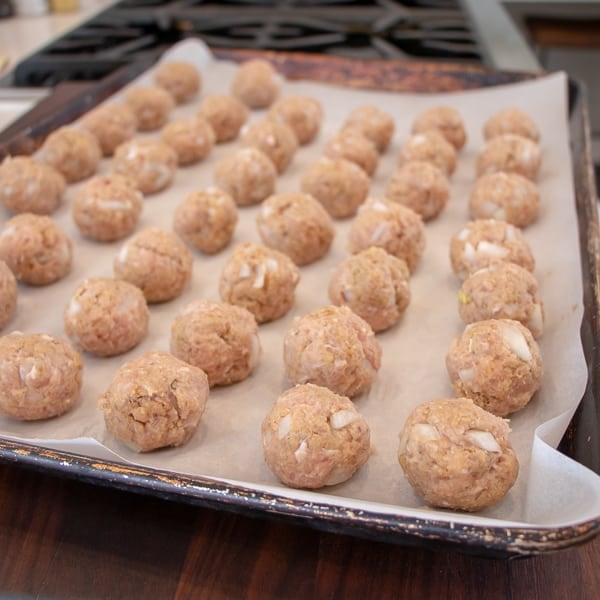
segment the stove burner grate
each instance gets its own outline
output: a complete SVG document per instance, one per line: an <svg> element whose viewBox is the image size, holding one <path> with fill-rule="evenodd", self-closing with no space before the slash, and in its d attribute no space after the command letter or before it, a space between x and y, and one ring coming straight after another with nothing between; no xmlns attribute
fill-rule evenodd
<svg viewBox="0 0 600 600"><path fill-rule="evenodd" d="M482 56L468 23L456 0L377 0L370 2L359 0L226 0L221 2L197 0L122 0L19 64L14 72L14 85L51 86L63 80L96 80L133 61L154 62L171 44L190 36L199 37L213 48L243 48L311 52L365 59L385 58L410 60L431 59L442 61L482 63Z"/></svg>

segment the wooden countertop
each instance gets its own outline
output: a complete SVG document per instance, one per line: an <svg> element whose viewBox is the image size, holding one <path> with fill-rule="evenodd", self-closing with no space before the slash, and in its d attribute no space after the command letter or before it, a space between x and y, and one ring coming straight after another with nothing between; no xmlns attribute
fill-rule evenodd
<svg viewBox="0 0 600 600"><path fill-rule="evenodd" d="M0 597L71 599L211 599L375 598L379 600L402 598L559 599L596 600L600 584L600 535L584 545L545 555L509 560L491 559L438 550L404 547L353 538L294 525L227 513L63 479L14 466L0 465Z"/></svg>

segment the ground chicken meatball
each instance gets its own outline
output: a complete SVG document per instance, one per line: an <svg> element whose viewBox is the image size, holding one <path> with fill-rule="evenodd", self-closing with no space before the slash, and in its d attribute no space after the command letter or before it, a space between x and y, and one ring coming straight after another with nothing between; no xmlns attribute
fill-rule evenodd
<svg viewBox="0 0 600 600"><path fill-rule="evenodd" d="M298 142L292 129L286 123L270 119L263 119L265 120L256 121L244 127L241 132L241 143L242 147L254 147L265 153L273 163L280 174L284 172L291 162L298 148Z"/></svg>
<svg viewBox="0 0 600 600"><path fill-rule="evenodd" d="M372 246L380 247L396 257L404 260L412 273L415 269L425 249L426 242L424 225L420 216L410 208L389 200L369 198L360 208L358 214L353 221L349 232L348 245L350 252L355 254Z"/></svg>
<svg viewBox="0 0 600 600"><path fill-rule="evenodd" d="M51 133L46 139L37 153L36 158L42 162L49 165L61 173L68 183L77 182L95 173L98 168L102 155L100 146L95 136L85 129L78 129L72 126L64 126Z"/></svg>
<svg viewBox="0 0 600 600"><path fill-rule="evenodd" d="M156 303L168 301L180 295L191 280L193 264L193 255L182 240L175 233L155 227L151 227L143 230L131 237L124 243L113 264L115 278L130 282L141 289L148 303Z"/></svg>
<svg viewBox="0 0 600 600"><path fill-rule="evenodd" d="M532 273L516 264L506 262L499 262L477 271L468 277L464 282L458 296L460 317L467 324L478 321L490 319L512 319L518 321L530 330L535 338L542 337L544 318L543 304L538 295L538 284Z"/></svg>
<svg viewBox="0 0 600 600"><path fill-rule="evenodd" d="M420 161L413 161L404 164L397 169L388 180L384 194L387 199L409 207L420 215L425 222L438 216L448 202L450 191L449 183L445 174L436 166L430 162Z"/></svg>
<svg viewBox="0 0 600 600"><path fill-rule="evenodd" d="M157 86L163 88L171 94L177 104L182 104L187 102L194 98L200 91L202 86L202 78L198 69L191 63L184 61L166 61L159 64L155 69L154 80Z"/></svg>
<svg viewBox="0 0 600 600"><path fill-rule="evenodd" d="M36 214L48 215L55 211L60 204L66 185L64 177L55 169L28 156L8 156L0 165L0 202L5 208L14 213L30 212Z"/></svg>
<svg viewBox="0 0 600 600"><path fill-rule="evenodd" d="M233 140L237 137L240 130L246 122L248 118L248 112L244 104L232 96L212 94L205 97L202 101L199 108L198 115L206 119L210 124L215 134L216 143L221 143Z"/></svg>
<svg viewBox="0 0 600 600"><path fill-rule="evenodd" d="M277 171L274 165L267 155L256 148L241 148L218 162L214 170L214 179L216 186L231 196L238 206L254 205L261 202L275 191Z"/></svg>
<svg viewBox="0 0 600 600"><path fill-rule="evenodd" d="M439 168L448 177L452 175L455 171L457 162L456 151L453 145L437 130L428 130L421 133L413 134L404 145L401 150L398 159L399 166L412 161L421 161L430 162Z"/></svg>
<svg viewBox="0 0 600 600"><path fill-rule="evenodd" d="M366 321L375 332L384 331L398 322L404 313L410 301L410 293L409 282L410 272L405 262L389 254L381 248L371 247L344 260L337 268L330 279L328 291L330 301L337 306L346 305Z"/></svg>
<svg viewBox="0 0 600 600"><path fill-rule="evenodd" d="M509 439L510 428L507 421L495 416L480 408L467 398L439 398L420 405L409 416L402 431L398 456L399 462L408 481L417 494L431 506L471 512L481 510L500 501L515 483L520 468Z"/></svg>
<svg viewBox="0 0 600 600"><path fill-rule="evenodd" d="M411 131L416 134L431 130L439 131L450 144L452 144L457 151L463 148L466 142L467 137L462 117L457 110L449 106L435 106L418 115L413 123Z"/></svg>
<svg viewBox="0 0 600 600"><path fill-rule="evenodd" d="M259 363L261 351L257 322L251 312L242 307L226 303L201 300L189 303L180 310L171 326L170 350L174 356L202 369L207 374L209 386L228 385L246 379Z"/></svg>
<svg viewBox="0 0 600 600"><path fill-rule="evenodd" d="M72 264L72 243L68 236L58 227L50 217L23 213L13 217L6 222L0 232L0 259L4 260L18 280L31 285L44 285L52 283L62 278L70 272Z"/></svg>
<svg viewBox="0 0 600 600"><path fill-rule="evenodd" d="M275 102L271 107L268 113L269 118L286 123L293 131L299 143L303 145L309 143L314 140L319 131L323 116L323 111L321 103L315 98L303 96L287 96Z"/></svg>
<svg viewBox="0 0 600 600"><path fill-rule="evenodd" d="M137 130L137 119L135 113L129 105L123 103L121 104L106 104L92 110L83 116L81 120L81 126L95 136L100 146L103 156L112 156L117 147L121 144L133 138Z"/></svg>
<svg viewBox="0 0 600 600"><path fill-rule="evenodd" d="M167 352L146 352L126 362L117 371L107 390L99 399L99 407L103 412L106 428L118 441L139 452L146 452L161 448L181 446L189 440L198 428L208 397L209 391L206 374L202 370L176 358Z"/></svg>
<svg viewBox="0 0 600 600"><path fill-rule="evenodd" d="M342 125L342 129L353 129L358 131L375 145L379 153L385 152L392 138L395 128L395 124L392 116L376 107L369 105L362 105L352 110Z"/></svg>
<svg viewBox="0 0 600 600"><path fill-rule="evenodd" d="M365 171L367 175L372 176L377 168L379 156L376 146L366 137L356 129L347 128L342 130L325 145L324 152L325 156L331 159L345 159L356 164Z"/></svg>
<svg viewBox="0 0 600 600"><path fill-rule="evenodd" d="M530 331L519 322L509 319L492 319L473 323L466 326L464 332L453 340L446 357L446 367L456 395L470 398L478 405L497 416L505 416L523 408L531 399L540 386L543 370L540 350Z"/></svg>
<svg viewBox="0 0 600 600"><path fill-rule="evenodd" d="M513 173L517 173L533 181L537 178L541 163L541 150L537 143L520 135L512 134L504 134L493 137L489 140L477 157L477 173L478 177L483 175L500 171Z"/></svg>
<svg viewBox="0 0 600 600"><path fill-rule="evenodd" d="M461 279L466 279L468 275L497 262L509 262L517 264L532 272L535 266L535 261L530 247L520 229L506 222L493 219L484 219L469 222L456 234L452 238L450 244L450 260L453 272Z"/></svg>
<svg viewBox="0 0 600 600"><path fill-rule="evenodd" d="M14 419L30 421L50 418L61 415L73 408L79 397L82 383L83 363L80 355L65 340L44 334L25 334L18 331L0 338L0 413Z"/></svg>
<svg viewBox="0 0 600 600"><path fill-rule="evenodd" d="M115 152L112 163L112 170L132 180L138 189L145 194L151 194L161 191L171 185L176 173L178 159L175 151L165 143L147 139L134 139L119 146Z"/></svg>
<svg viewBox="0 0 600 600"><path fill-rule="evenodd" d="M149 313L145 299L140 289L128 282L106 278L91 278L83 281L77 288L66 306L63 317L65 332L78 347L87 352L102 357L119 355L137 346L145 336L148 329Z"/></svg>
<svg viewBox="0 0 600 600"><path fill-rule="evenodd" d="M133 86L125 93L125 100L127 104L134 112L137 122L138 129L141 131L153 131L163 126L167 121L175 105L173 97L169 92L162 88L157 86Z"/></svg>
<svg viewBox="0 0 600 600"><path fill-rule="evenodd" d="M294 384L312 383L326 387L334 392L351 398L367 391L374 382L381 364L382 350L369 324L346 306L326 306L300 317L295 317L284 336L284 365L287 378Z"/></svg>
<svg viewBox="0 0 600 600"><path fill-rule="evenodd" d="M306 265L324 256L329 250L335 235L334 227L330 216L319 202L309 194L299 193L283 193L270 196L262 204L256 221L259 234L264 244L269 247L280 251L287 255L298 265Z"/></svg>
<svg viewBox="0 0 600 600"><path fill-rule="evenodd" d="M16 280L12 272L6 263L0 259L0 330L11 320L16 310L18 293Z"/></svg>
<svg viewBox="0 0 600 600"><path fill-rule="evenodd" d="M232 94L247 106L252 109L266 108L272 104L279 94L281 85L279 76L270 63L265 60L259 59L251 59L239 66L232 82L231 90Z"/></svg>
<svg viewBox="0 0 600 600"><path fill-rule="evenodd" d="M366 172L356 164L343 158L332 159L323 157L312 164L304 173L301 180L301 191L310 194L320 202L331 216L335 218L344 218L354 215L357 209L366 199L369 191L370 179Z"/></svg>
<svg viewBox="0 0 600 600"><path fill-rule="evenodd" d="M236 246L224 267L219 284L219 292L222 300L247 309L254 315L258 323L266 322L278 319L287 313L293 305L295 297L295 290L300 278L299 270L288 256L276 250L250 243L243 243Z"/></svg>
<svg viewBox="0 0 600 600"><path fill-rule="evenodd" d="M348 398L337 394L326 388L310 384L292 387L280 395L262 423L262 443L265 461L272 472L287 486L298 488L316 489L345 482L367 461L370 453L370 430L367 422Z"/></svg>
<svg viewBox="0 0 600 600"><path fill-rule="evenodd" d="M484 138L488 140L496 136L509 133L519 135L530 139L535 142L539 142L540 136L538 128L534 121L524 112L517 108L510 107L501 110L496 113L486 121L483 128Z"/></svg>
<svg viewBox="0 0 600 600"><path fill-rule="evenodd" d="M497 172L484 175L477 180L471 192L469 199L469 212L472 219L487 219L492 218L505 221L519 227L526 227L535 221L539 215L540 197L536 185L528 179L516 173Z"/></svg>
<svg viewBox="0 0 600 600"><path fill-rule="evenodd" d="M121 239L132 233L137 223L143 207L143 197L130 180L118 174L111 175L98 175L93 177L77 190L72 205L72 216L75 223L83 235L91 239L104 242L110 242Z"/></svg>
<svg viewBox="0 0 600 600"><path fill-rule="evenodd" d="M194 117L187 119L180 119L169 123L164 126L161 132L161 139L176 152L179 165L190 165L199 162L208 156L215 143L215 134L210 124L204 119L200 117Z"/></svg>
<svg viewBox="0 0 600 600"><path fill-rule="evenodd" d="M230 243L238 220L238 211L235 203L231 196L215 187L210 187L205 190L190 192L176 208L174 212L173 229L185 242L194 248L208 254L216 254Z"/></svg>

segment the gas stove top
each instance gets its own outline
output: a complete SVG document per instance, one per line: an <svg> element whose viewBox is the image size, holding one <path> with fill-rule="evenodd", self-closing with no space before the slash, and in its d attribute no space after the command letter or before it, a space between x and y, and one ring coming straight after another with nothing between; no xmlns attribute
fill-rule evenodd
<svg viewBox="0 0 600 600"><path fill-rule="evenodd" d="M13 86L48 87L66 80L97 80L132 62L142 61L148 64L156 60L171 44L191 36L200 37L212 48L243 48L294 51L329 54L362 59L382 58L482 63L482 53L467 16L457 0L376 0L369 2L361 0L227 0L223 1L183 0L122 0L20 63L13 73Z"/></svg>

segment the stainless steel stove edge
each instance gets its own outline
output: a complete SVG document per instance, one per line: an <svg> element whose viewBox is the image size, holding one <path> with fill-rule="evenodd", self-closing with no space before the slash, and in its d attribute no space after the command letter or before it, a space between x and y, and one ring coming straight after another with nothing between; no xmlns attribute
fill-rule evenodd
<svg viewBox="0 0 600 600"><path fill-rule="evenodd" d="M510 16L502 2L495 0L459 0L470 21L474 34L478 40L486 66L501 70L523 72L536 72L541 71L542 67L535 53Z"/></svg>

